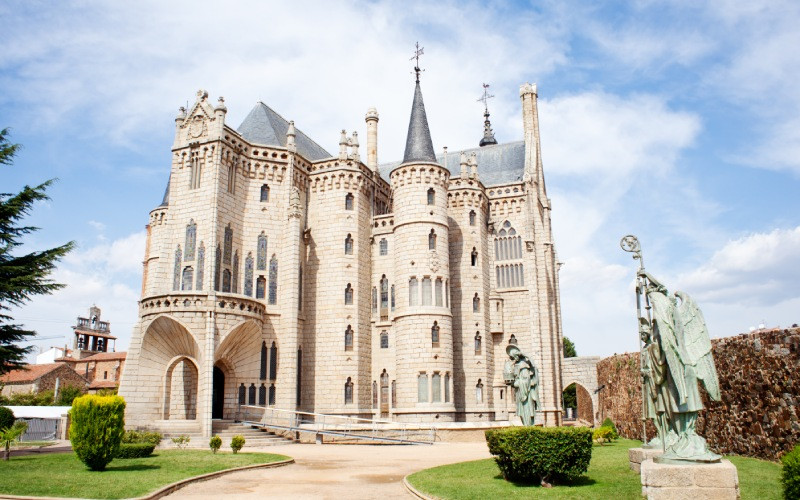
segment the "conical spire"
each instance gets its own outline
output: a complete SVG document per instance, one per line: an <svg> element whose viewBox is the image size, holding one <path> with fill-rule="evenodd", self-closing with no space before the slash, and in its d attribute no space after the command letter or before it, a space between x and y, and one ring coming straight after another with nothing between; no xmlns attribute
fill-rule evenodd
<svg viewBox="0 0 800 500"><path fill-rule="evenodd" d="M423 99L420 87L419 80L417 80L416 84L409 125L403 163L416 162L425 162L436 163L436 159L428 125Z"/></svg>
<svg viewBox="0 0 800 500"><path fill-rule="evenodd" d="M483 147L487 145L494 145L498 143L494 136L491 126L489 118L489 113L487 108L484 114L485 119L484 124L484 135L479 144L480 147Z"/></svg>

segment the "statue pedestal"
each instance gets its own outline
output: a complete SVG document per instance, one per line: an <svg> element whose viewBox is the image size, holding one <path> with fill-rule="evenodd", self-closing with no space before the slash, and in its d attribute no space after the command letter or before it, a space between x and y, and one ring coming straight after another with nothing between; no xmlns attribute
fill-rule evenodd
<svg viewBox="0 0 800 500"><path fill-rule="evenodd" d="M650 500L672 500L684 499L701 500L705 499L736 500L740 498L737 468L727 460L712 464L664 464L654 463L652 459L641 462L641 475L642 493Z"/></svg>
<svg viewBox="0 0 800 500"><path fill-rule="evenodd" d="M659 448L644 448L641 447L637 448L628 449L630 469L638 473L641 472L641 464L645 461L661 455L664 452Z"/></svg>

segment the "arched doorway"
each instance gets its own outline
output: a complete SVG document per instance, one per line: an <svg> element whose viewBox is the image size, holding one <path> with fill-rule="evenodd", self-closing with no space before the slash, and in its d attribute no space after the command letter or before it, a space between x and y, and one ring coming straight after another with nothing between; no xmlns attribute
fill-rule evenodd
<svg viewBox="0 0 800 500"><path fill-rule="evenodd" d="M212 419L223 419L224 401L225 374L218 366L214 366L213 371L212 408Z"/></svg>
<svg viewBox="0 0 800 500"><path fill-rule="evenodd" d="M572 383L563 390L562 399L565 410L564 420L581 420L590 424L594 424L594 412L592 396L584 386L578 383Z"/></svg>

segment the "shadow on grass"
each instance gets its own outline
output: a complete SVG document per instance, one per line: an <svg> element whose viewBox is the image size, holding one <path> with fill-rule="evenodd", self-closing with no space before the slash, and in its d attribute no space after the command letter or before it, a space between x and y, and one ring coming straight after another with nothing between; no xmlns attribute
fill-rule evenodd
<svg viewBox="0 0 800 500"><path fill-rule="evenodd" d="M104 470L109 471L137 471L150 470L161 469L162 467L158 465L140 464L134 464L130 465L109 466Z"/></svg>
<svg viewBox="0 0 800 500"><path fill-rule="evenodd" d="M563 488L580 487L591 486L597 483L596 481L586 476L581 476L572 481L554 482L552 483L553 487ZM512 484L517 488L543 488L538 482L531 482L507 480L500 474L494 476L494 480L505 481Z"/></svg>

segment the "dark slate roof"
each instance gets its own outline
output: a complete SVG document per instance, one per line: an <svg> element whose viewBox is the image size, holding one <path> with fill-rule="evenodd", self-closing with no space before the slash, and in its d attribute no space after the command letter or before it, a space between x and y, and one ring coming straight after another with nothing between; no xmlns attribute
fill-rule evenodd
<svg viewBox="0 0 800 500"><path fill-rule="evenodd" d="M248 142L260 145L286 147L286 138L289 122L263 102L259 102L246 117L237 130ZM297 151L303 156L310 160L315 161L332 157L333 156L297 128L296 131L296 141Z"/></svg>
<svg viewBox="0 0 800 500"><path fill-rule="evenodd" d="M419 81L417 81L415 88L404 156L403 163L416 162L436 162L434 150L429 129Z"/></svg>
<svg viewBox="0 0 800 500"><path fill-rule="evenodd" d="M525 157L525 141L512 142L462 150L448 151L446 165L444 155L438 155L434 161L448 168L452 177L460 176L460 152L464 152L469 156L472 152L476 153L479 177L484 186L489 186L517 182L521 181L524 175ZM379 169L383 178L388 181L390 172L402 162L393 162L380 165Z"/></svg>
<svg viewBox="0 0 800 500"><path fill-rule="evenodd" d="M158 207L164 207L169 205L169 191L170 187L171 175L169 179L168 177L168 182L166 186L165 192L161 203Z"/></svg>

